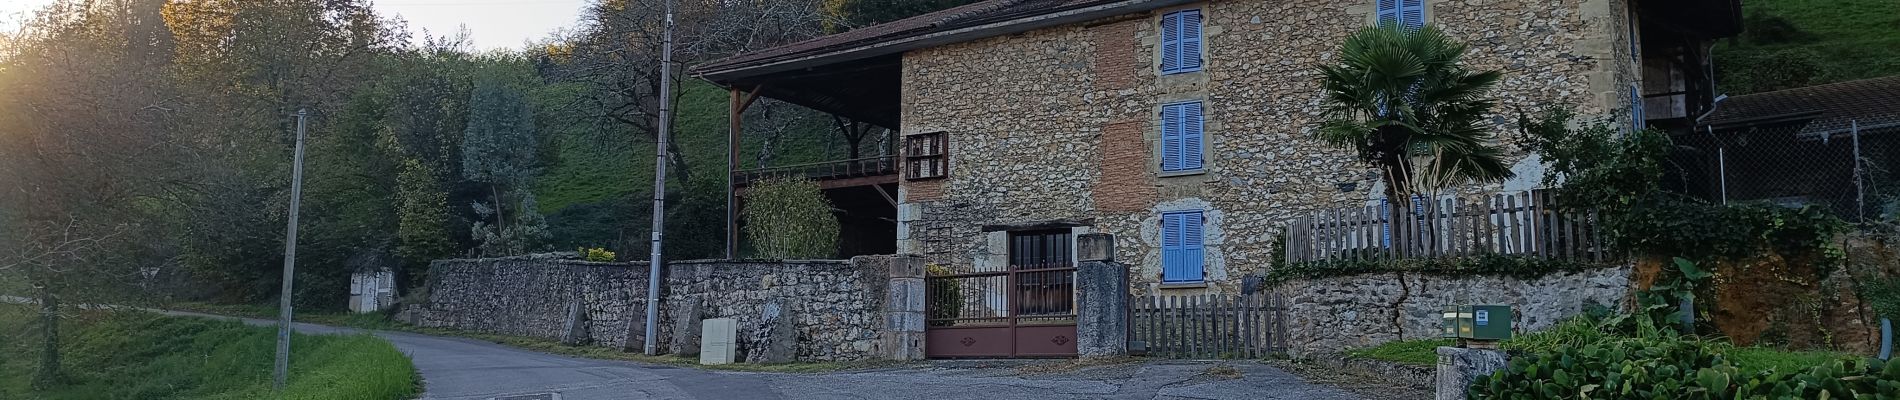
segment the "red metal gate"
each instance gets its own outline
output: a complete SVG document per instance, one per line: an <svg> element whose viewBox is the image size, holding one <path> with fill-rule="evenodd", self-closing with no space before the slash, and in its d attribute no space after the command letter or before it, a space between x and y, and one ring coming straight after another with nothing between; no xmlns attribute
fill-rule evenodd
<svg viewBox="0 0 1900 400"><path fill-rule="evenodd" d="M927 309L926 354L932 358L1044 357L1071 357L1076 355L1075 294L1075 268L1072 258L1072 240L1067 230L1010 233L1009 266L992 270L933 268L927 280Z"/></svg>

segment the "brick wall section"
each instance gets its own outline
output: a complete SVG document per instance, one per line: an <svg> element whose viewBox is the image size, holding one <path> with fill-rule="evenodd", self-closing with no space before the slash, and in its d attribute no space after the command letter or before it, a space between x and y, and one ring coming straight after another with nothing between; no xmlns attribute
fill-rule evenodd
<svg viewBox="0 0 1900 400"><path fill-rule="evenodd" d="M1156 195L1155 185L1148 172L1148 165L1153 163L1148 146L1143 137L1147 124L1143 121L1126 121L1108 124L1101 135L1102 155L1097 163L1099 179L1092 187L1092 193L1098 212L1136 212L1146 210L1153 205Z"/></svg>
<svg viewBox="0 0 1900 400"><path fill-rule="evenodd" d="M1138 42L1135 37L1138 25L1146 19L1118 22L1091 28L1092 40L1096 43L1097 49L1094 65L1095 78L1094 82L1096 90L1113 90L1130 89L1135 85L1138 71L1142 70L1135 53Z"/></svg>

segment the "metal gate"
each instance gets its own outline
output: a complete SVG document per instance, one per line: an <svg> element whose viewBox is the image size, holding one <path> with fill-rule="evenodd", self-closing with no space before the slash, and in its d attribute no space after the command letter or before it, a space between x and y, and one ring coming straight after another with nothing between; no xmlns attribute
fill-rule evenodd
<svg viewBox="0 0 1900 400"><path fill-rule="evenodd" d="M1064 230L1012 232L1009 237L1009 265L988 270L933 268L927 279L927 305L926 354L932 358L1030 357L1070 357L1076 355L1075 273L1070 232Z"/></svg>

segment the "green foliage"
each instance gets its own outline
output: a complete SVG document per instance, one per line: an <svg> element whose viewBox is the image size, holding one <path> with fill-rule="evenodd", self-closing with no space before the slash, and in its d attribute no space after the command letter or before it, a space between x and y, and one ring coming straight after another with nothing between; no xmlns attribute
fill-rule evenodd
<svg viewBox="0 0 1900 400"><path fill-rule="evenodd" d="M405 160L397 177L396 210L397 221L396 254L402 260L405 271L426 271L428 262L453 255L455 251L455 245L450 239L448 228L449 213L446 193L440 185L441 180L429 165L414 159ZM411 278L411 284L421 284L421 279Z"/></svg>
<svg viewBox="0 0 1900 400"><path fill-rule="evenodd" d="M1779 349L1758 347L1737 347L1723 350L1724 358L1746 375L1764 371L1799 371L1819 365L1831 364L1840 361L1855 361L1861 357L1847 354L1825 351L1788 351Z"/></svg>
<svg viewBox="0 0 1900 400"><path fill-rule="evenodd" d="M747 235L759 257L776 259L829 257L836 253L839 237L839 223L828 200L815 182L807 180L772 179L753 183L748 187L743 212Z"/></svg>
<svg viewBox="0 0 1900 400"><path fill-rule="evenodd" d="M546 249L545 243L550 235L546 220L537 210L532 193L525 192L520 195L521 201L507 224L491 225L479 220L472 223L470 228L472 237L478 242L477 252L481 257L499 257L521 255L540 250ZM478 214L485 218L492 215L498 220L504 218L502 210L486 208L482 203L475 203L474 207Z"/></svg>
<svg viewBox="0 0 1900 400"><path fill-rule="evenodd" d="M1732 95L1900 74L1900 53L1875 50L1900 48L1900 4L1887 0L1745 0L1743 7L1748 13L1744 21L1744 32L1739 38L1720 41L1713 51L1716 77L1722 91Z"/></svg>
<svg viewBox="0 0 1900 400"><path fill-rule="evenodd" d="M964 294L959 285L959 281L951 279L938 279L930 281L926 290L931 302L927 319L934 320L945 320L960 317L964 305L963 300ZM935 277L952 275L956 272L947 266L933 263L926 266L926 277ZM947 326L955 323L949 321L931 322L935 326Z"/></svg>
<svg viewBox="0 0 1900 400"><path fill-rule="evenodd" d="M1455 257L1389 259L1366 257L1350 257L1278 266L1267 273L1266 278L1268 282L1284 282L1297 279L1308 279L1382 273L1413 273L1448 276L1474 276L1485 275L1524 278L1535 278L1554 273L1579 271L1607 267L1607 265L1564 259L1549 259L1535 256L1488 254Z"/></svg>
<svg viewBox="0 0 1900 400"><path fill-rule="evenodd" d="M602 248L582 248L578 251L583 254L584 260L592 262L612 262L616 261L617 257L615 253Z"/></svg>
<svg viewBox="0 0 1900 400"><path fill-rule="evenodd" d="M1417 365L1433 365L1437 362L1436 347L1454 346L1454 339L1418 339L1412 340L1388 342L1377 346L1350 351L1348 355L1355 358L1363 358Z"/></svg>
<svg viewBox="0 0 1900 400"><path fill-rule="evenodd" d="M1475 380L1469 391L1472 399L1646 399L1669 398L1694 399L1768 398L1779 399L1864 398L1900 396L1900 364L1834 359L1800 369L1799 361L1817 359L1811 355L1770 355L1774 363L1798 369L1782 370L1776 365L1746 371L1728 360L1722 345L1671 338L1619 339L1576 346L1565 346L1548 353L1515 356L1506 370Z"/></svg>
<svg viewBox="0 0 1900 400"><path fill-rule="evenodd" d="M1900 320L1900 278L1886 277L1870 279L1862 282L1859 292L1860 296L1868 302L1874 310L1877 317Z"/></svg>
<svg viewBox="0 0 1900 400"><path fill-rule="evenodd" d="M1566 319L1544 330L1517 335L1499 343L1500 348L1518 354L1536 354L1553 353L1564 347L1580 346L1609 340L1614 334L1605 331L1602 321L1594 316L1586 314Z"/></svg>
<svg viewBox="0 0 1900 400"><path fill-rule="evenodd" d="M1695 262L1682 258L1673 258L1672 269L1659 275L1649 288L1635 293L1640 314L1632 316L1622 315L1606 320L1605 325L1622 325L1626 318L1646 318L1641 323L1645 326L1667 326L1671 324L1679 324L1687 318L1693 322L1692 316L1685 315L1694 311L1681 308L1684 303L1693 304L1697 287L1706 287L1713 274L1699 267ZM1684 333L1693 333L1693 325L1681 327Z"/></svg>
<svg viewBox="0 0 1900 400"><path fill-rule="evenodd" d="M1360 160L1383 171L1389 198L1404 202L1415 189L1437 189L1465 183L1495 183L1514 176L1495 145L1489 115L1494 103L1488 94L1503 75L1496 71L1471 71L1462 63L1466 47L1434 27L1412 29L1368 27L1347 38L1338 51L1339 64L1320 66L1325 121L1315 132L1318 138L1335 147L1355 150Z"/></svg>
<svg viewBox="0 0 1900 400"><path fill-rule="evenodd" d="M386 341L369 335L296 335L293 339L292 375L285 391L280 396L271 389L271 364L275 348L275 328L254 327L235 322L182 317L164 317L143 313L83 314L66 325L64 345L66 372L59 386L38 391L26 388L27 376L33 372L34 348L21 340L0 340L0 397L46 399L386 399L411 398L418 394L419 379L409 359ZM0 305L0 338L13 336L30 327L27 309Z"/></svg>

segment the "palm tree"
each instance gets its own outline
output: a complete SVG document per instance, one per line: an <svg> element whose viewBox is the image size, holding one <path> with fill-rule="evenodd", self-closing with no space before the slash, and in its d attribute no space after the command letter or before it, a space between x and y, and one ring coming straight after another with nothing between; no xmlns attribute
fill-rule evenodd
<svg viewBox="0 0 1900 400"><path fill-rule="evenodd" d="M1355 149L1360 160L1381 170L1386 187L1386 195L1396 210L1409 209L1410 195L1420 189L1437 189L1465 183L1498 183L1514 176L1493 144L1494 136L1486 120L1494 104L1486 95L1502 76L1498 71L1471 72L1461 64L1465 46L1430 26L1421 28L1369 27L1349 37L1339 50L1339 64L1320 67L1324 92L1323 124L1315 135L1332 146Z"/></svg>

